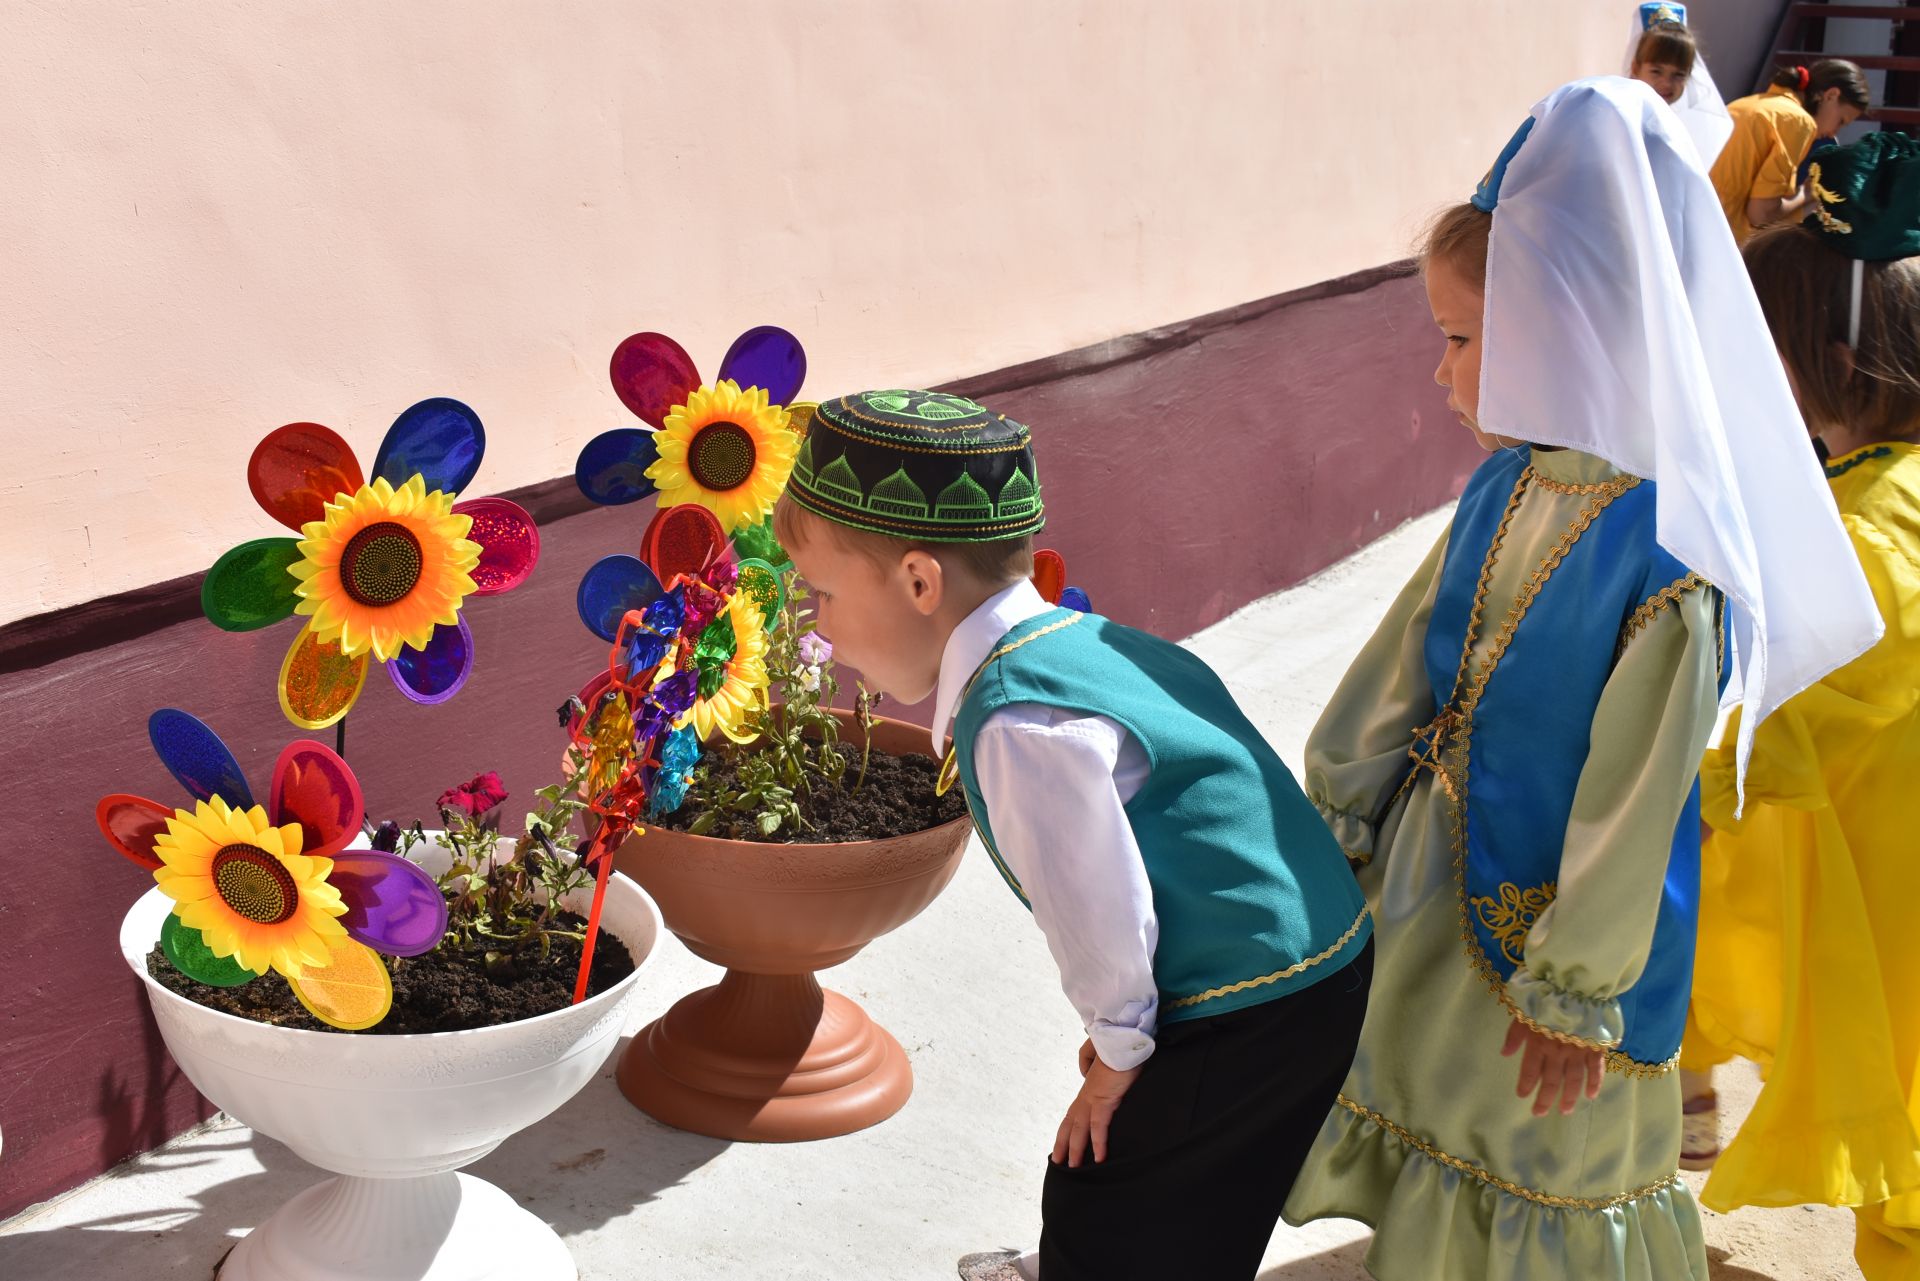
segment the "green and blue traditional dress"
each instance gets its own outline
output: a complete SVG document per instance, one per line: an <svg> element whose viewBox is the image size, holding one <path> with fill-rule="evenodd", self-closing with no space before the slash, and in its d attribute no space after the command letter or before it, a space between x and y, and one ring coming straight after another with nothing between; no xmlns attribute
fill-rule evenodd
<svg viewBox="0 0 1920 1281"><path fill-rule="evenodd" d="M1384 1281L1706 1278L1698 1209L1677 1176L1680 1092L1674 1062L1685 1021L1699 868L1697 760L1714 724L1720 683L1719 595L1655 543L1655 487L1579 451L1497 453L1475 473L1449 529L1356 660L1307 743L1307 789L1355 862L1377 920L1377 969L1358 1058L1286 1207L1289 1222L1348 1216L1376 1227L1367 1266ZM1516 1089L1520 1060L1500 1053L1513 1020L1606 1051L1608 1071L1598 1098L1538 1119Z"/></svg>

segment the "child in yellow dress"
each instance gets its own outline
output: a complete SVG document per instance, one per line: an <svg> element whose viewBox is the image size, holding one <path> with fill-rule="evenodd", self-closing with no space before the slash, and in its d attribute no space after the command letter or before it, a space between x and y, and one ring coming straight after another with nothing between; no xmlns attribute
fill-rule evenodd
<svg viewBox="0 0 1920 1281"><path fill-rule="evenodd" d="M1733 752L1710 751L1702 767L1703 814L1712 831L1705 846L1694 998L1681 1064L1694 1071L1739 1054L1766 1066L1767 1081L1748 1120L1717 1162L1701 1200L1712 1209L1818 1203L1855 1206L1858 1222L1856 1258L1870 1281L1920 1277L1920 933L1912 915L1920 898L1920 844L1915 835L1913 791L1920 782L1920 295L1920 144L1904 134L1884 133L1823 153L1809 177L1820 211L1801 224L1768 231L1748 244L1746 262L1809 425L1830 452L1825 474L1886 626L1872 650L1799 695L1759 725L1745 785L1745 812L1736 816Z"/></svg>

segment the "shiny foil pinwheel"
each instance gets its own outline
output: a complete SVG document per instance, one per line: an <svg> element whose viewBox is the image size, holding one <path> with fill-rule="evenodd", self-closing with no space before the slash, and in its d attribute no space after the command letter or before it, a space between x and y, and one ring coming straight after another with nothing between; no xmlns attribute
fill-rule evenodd
<svg viewBox="0 0 1920 1281"><path fill-rule="evenodd" d="M477 415L460 401L434 397L410 407L396 419L375 455L370 483L345 440L319 423L293 423L270 433L254 450L247 469L250 489L266 513L302 536L253 539L228 551L209 570L202 588L203 611L214 624L228 631L254 630L299 614L307 619L282 664L277 687L282 710L295 725L316 730L341 720L359 697L371 661L381 662L400 691L414 702L437 703L452 697L466 682L474 661L474 641L461 611L466 597L501 594L524 582L538 561L540 539L533 518L519 505L496 496L455 502L480 468L486 437Z"/></svg>
<svg viewBox="0 0 1920 1281"><path fill-rule="evenodd" d="M786 484L812 405L792 403L804 380L807 362L801 344L790 332L775 326L757 326L738 336L723 357L716 383L705 385L684 348L663 334L643 331L622 341L610 360L610 377L618 397L648 428L615 428L590 440L577 457L576 479L583 494L603 506L630 503L656 492L661 510L692 503L711 511L729 538L762 529Z"/></svg>
<svg viewBox="0 0 1920 1281"><path fill-rule="evenodd" d="M214 987L238 986L275 970L317 1019L351 1031L378 1024L392 1004L391 980L380 955L415 956L435 948L447 929L447 908L438 884L418 866L394 854L346 847L363 830L363 792L344 760L322 744L296 740L282 751L274 767L267 806L258 805L233 754L211 728L184 711L168 708L152 713L148 735L160 760L193 800L191 810L124 793L105 796L97 806L96 821L112 848L151 873L162 892L175 902L159 940L169 961L189 978Z"/></svg>

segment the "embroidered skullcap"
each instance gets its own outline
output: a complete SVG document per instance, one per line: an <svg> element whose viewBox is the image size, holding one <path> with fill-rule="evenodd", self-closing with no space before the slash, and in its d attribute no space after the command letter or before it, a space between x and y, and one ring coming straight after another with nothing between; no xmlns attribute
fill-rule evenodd
<svg viewBox="0 0 1920 1281"><path fill-rule="evenodd" d="M883 390L857 393L820 402L797 458L787 488L795 503L821 517L859 530L926 542L988 542L1030 535L1044 527L1044 513L1028 428L965 398L947 393L912 390Z"/></svg>
<svg viewBox="0 0 1920 1281"><path fill-rule="evenodd" d="M1876 132L1850 145L1820 150L1807 175L1814 207L1804 224L1819 233L1824 243L1842 255L1866 261L1887 261L1920 255L1920 140L1899 132Z"/></svg>

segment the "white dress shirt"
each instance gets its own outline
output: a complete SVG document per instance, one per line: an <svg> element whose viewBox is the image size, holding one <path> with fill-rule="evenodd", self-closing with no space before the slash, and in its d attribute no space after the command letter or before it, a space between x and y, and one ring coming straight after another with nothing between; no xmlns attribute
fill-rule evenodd
<svg viewBox="0 0 1920 1281"><path fill-rule="evenodd" d="M1078 1013L1100 1059L1116 1071L1135 1068L1153 1054L1159 995L1152 968L1159 929L1146 870L1124 808L1151 774L1145 750L1127 731L1111 719L1031 703L1003 707L987 718L976 734L972 764L999 855L1022 888L1059 968L1063 990ZM943 755L953 719L974 674L1012 628L1052 609L1027 580L990 597L954 629L944 649L937 688L933 738L936 755Z"/></svg>

